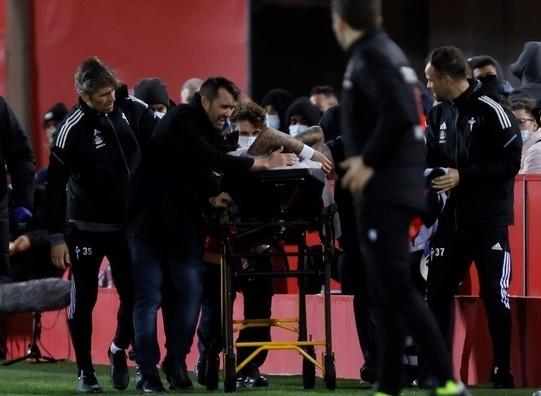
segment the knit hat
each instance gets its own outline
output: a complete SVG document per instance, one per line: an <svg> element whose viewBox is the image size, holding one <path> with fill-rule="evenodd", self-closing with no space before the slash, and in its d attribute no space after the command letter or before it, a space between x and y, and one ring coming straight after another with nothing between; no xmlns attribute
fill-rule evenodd
<svg viewBox="0 0 541 396"><path fill-rule="evenodd" d="M67 115L68 111L66 107L63 103L59 102L58 102L44 114L43 119L43 126L45 126L47 122L54 121L59 122L63 120L63 118Z"/></svg>
<svg viewBox="0 0 541 396"><path fill-rule="evenodd" d="M134 96L148 104L162 104L169 108L171 104L167 90L167 86L164 82L157 78L146 78L141 80L135 85L134 90Z"/></svg>

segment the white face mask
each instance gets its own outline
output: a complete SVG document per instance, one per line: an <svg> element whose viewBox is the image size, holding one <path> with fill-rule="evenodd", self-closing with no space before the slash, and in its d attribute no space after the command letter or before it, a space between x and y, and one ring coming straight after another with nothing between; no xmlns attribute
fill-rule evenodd
<svg viewBox="0 0 541 396"><path fill-rule="evenodd" d="M528 130L521 130L521 134L523 143L524 143L530 139L531 135L530 131Z"/></svg>
<svg viewBox="0 0 541 396"><path fill-rule="evenodd" d="M301 133L309 128L307 125L297 124L293 125L290 125L289 128L289 132L292 137L294 137Z"/></svg>
<svg viewBox="0 0 541 396"><path fill-rule="evenodd" d="M271 128L276 129L278 130L280 127L280 119L278 115L267 114L266 117L266 125Z"/></svg>
<svg viewBox="0 0 541 396"><path fill-rule="evenodd" d="M238 141L238 145L242 148L247 148L251 146L253 144L257 137L257 135L248 136L244 135L243 136L239 136Z"/></svg>
<svg viewBox="0 0 541 396"><path fill-rule="evenodd" d="M154 113L157 118L160 119L164 117L166 113L167 112L163 112L155 111Z"/></svg>
<svg viewBox="0 0 541 396"><path fill-rule="evenodd" d="M53 135L56 129L54 126L51 126L45 129L45 130L47 137L50 143L53 139Z"/></svg>

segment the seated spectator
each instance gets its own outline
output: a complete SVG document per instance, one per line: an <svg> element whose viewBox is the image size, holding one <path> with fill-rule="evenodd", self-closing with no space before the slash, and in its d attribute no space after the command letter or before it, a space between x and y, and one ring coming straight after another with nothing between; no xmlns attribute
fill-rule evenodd
<svg viewBox="0 0 541 396"><path fill-rule="evenodd" d="M512 92L513 88L509 82L505 80L503 72L498 62L490 56L486 55L480 55L469 58L468 62L472 70L473 79L474 78L482 82L487 95L494 97L498 97L501 95L507 97Z"/></svg>
<svg viewBox="0 0 541 396"><path fill-rule="evenodd" d="M288 91L279 88L270 90L267 94L265 94L261 102L261 106L267 111L266 122L267 126L280 131L287 132L288 122L286 118L286 113L288 108L294 100L293 95Z"/></svg>
<svg viewBox="0 0 541 396"><path fill-rule="evenodd" d="M318 125L321 117L319 110L313 105L307 97L299 97L287 108L286 117L289 134L293 137L303 132L313 125Z"/></svg>
<svg viewBox="0 0 541 396"><path fill-rule="evenodd" d="M532 99L525 99L512 103L512 110L520 126L523 143L520 174L541 173L541 146L539 143L541 140L541 133L539 130L539 126L532 112L535 101Z"/></svg>
<svg viewBox="0 0 541 396"><path fill-rule="evenodd" d="M158 78L146 78L139 81L134 88L134 96L146 103L153 112L156 117L161 119L166 113L170 109L176 105L170 98L167 90L167 86L163 81Z"/></svg>
<svg viewBox="0 0 541 396"><path fill-rule="evenodd" d="M321 86L314 86L311 91L310 99L311 103L319 109L321 113L324 113L331 108L337 105L339 102L334 88L328 85L323 85Z"/></svg>

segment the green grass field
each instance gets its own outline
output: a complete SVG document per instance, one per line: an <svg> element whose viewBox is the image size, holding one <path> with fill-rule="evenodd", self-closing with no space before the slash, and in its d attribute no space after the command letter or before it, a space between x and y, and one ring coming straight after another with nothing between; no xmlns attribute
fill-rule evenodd
<svg viewBox="0 0 541 396"><path fill-rule="evenodd" d="M23 362L10 366L0 366L0 395L66 395L75 394L76 369L73 363L64 362L51 364L33 364ZM316 394L363 395L370 395L370 388L354 380L337 380L337 390L331 391L326 390L322 380L318 378L316 382L316 388L312 390L302 390L302 378L295 376L269 376L270 387L265 389L239 389L236 394L281 395L290 396ZM487 386L479 386L471 389L472 396L531 396L534 389L494 390ZM103 366L96 367L99 382L104 389L104 394L131 395L137 393L132 382L127 390L121 393L113 389L110 383L108 367ZM404 396L428 395L426 391L415 388L410 388L403 391ZM196 384L194 393L207 393L206 389ZM211 393L222 393L217 391Z"/></svg>

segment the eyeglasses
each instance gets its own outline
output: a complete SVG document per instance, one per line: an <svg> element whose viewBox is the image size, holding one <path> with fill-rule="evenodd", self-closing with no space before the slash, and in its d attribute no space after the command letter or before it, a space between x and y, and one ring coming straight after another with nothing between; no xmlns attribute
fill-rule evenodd
<svg viewBox="0 0 541 396"><path fill-rule="evenodd" d="M530 122L536 121L534 120L536 119L528 118L518 118L517 120L519 124L520 125L521 125L529 121Z"/></svg>

